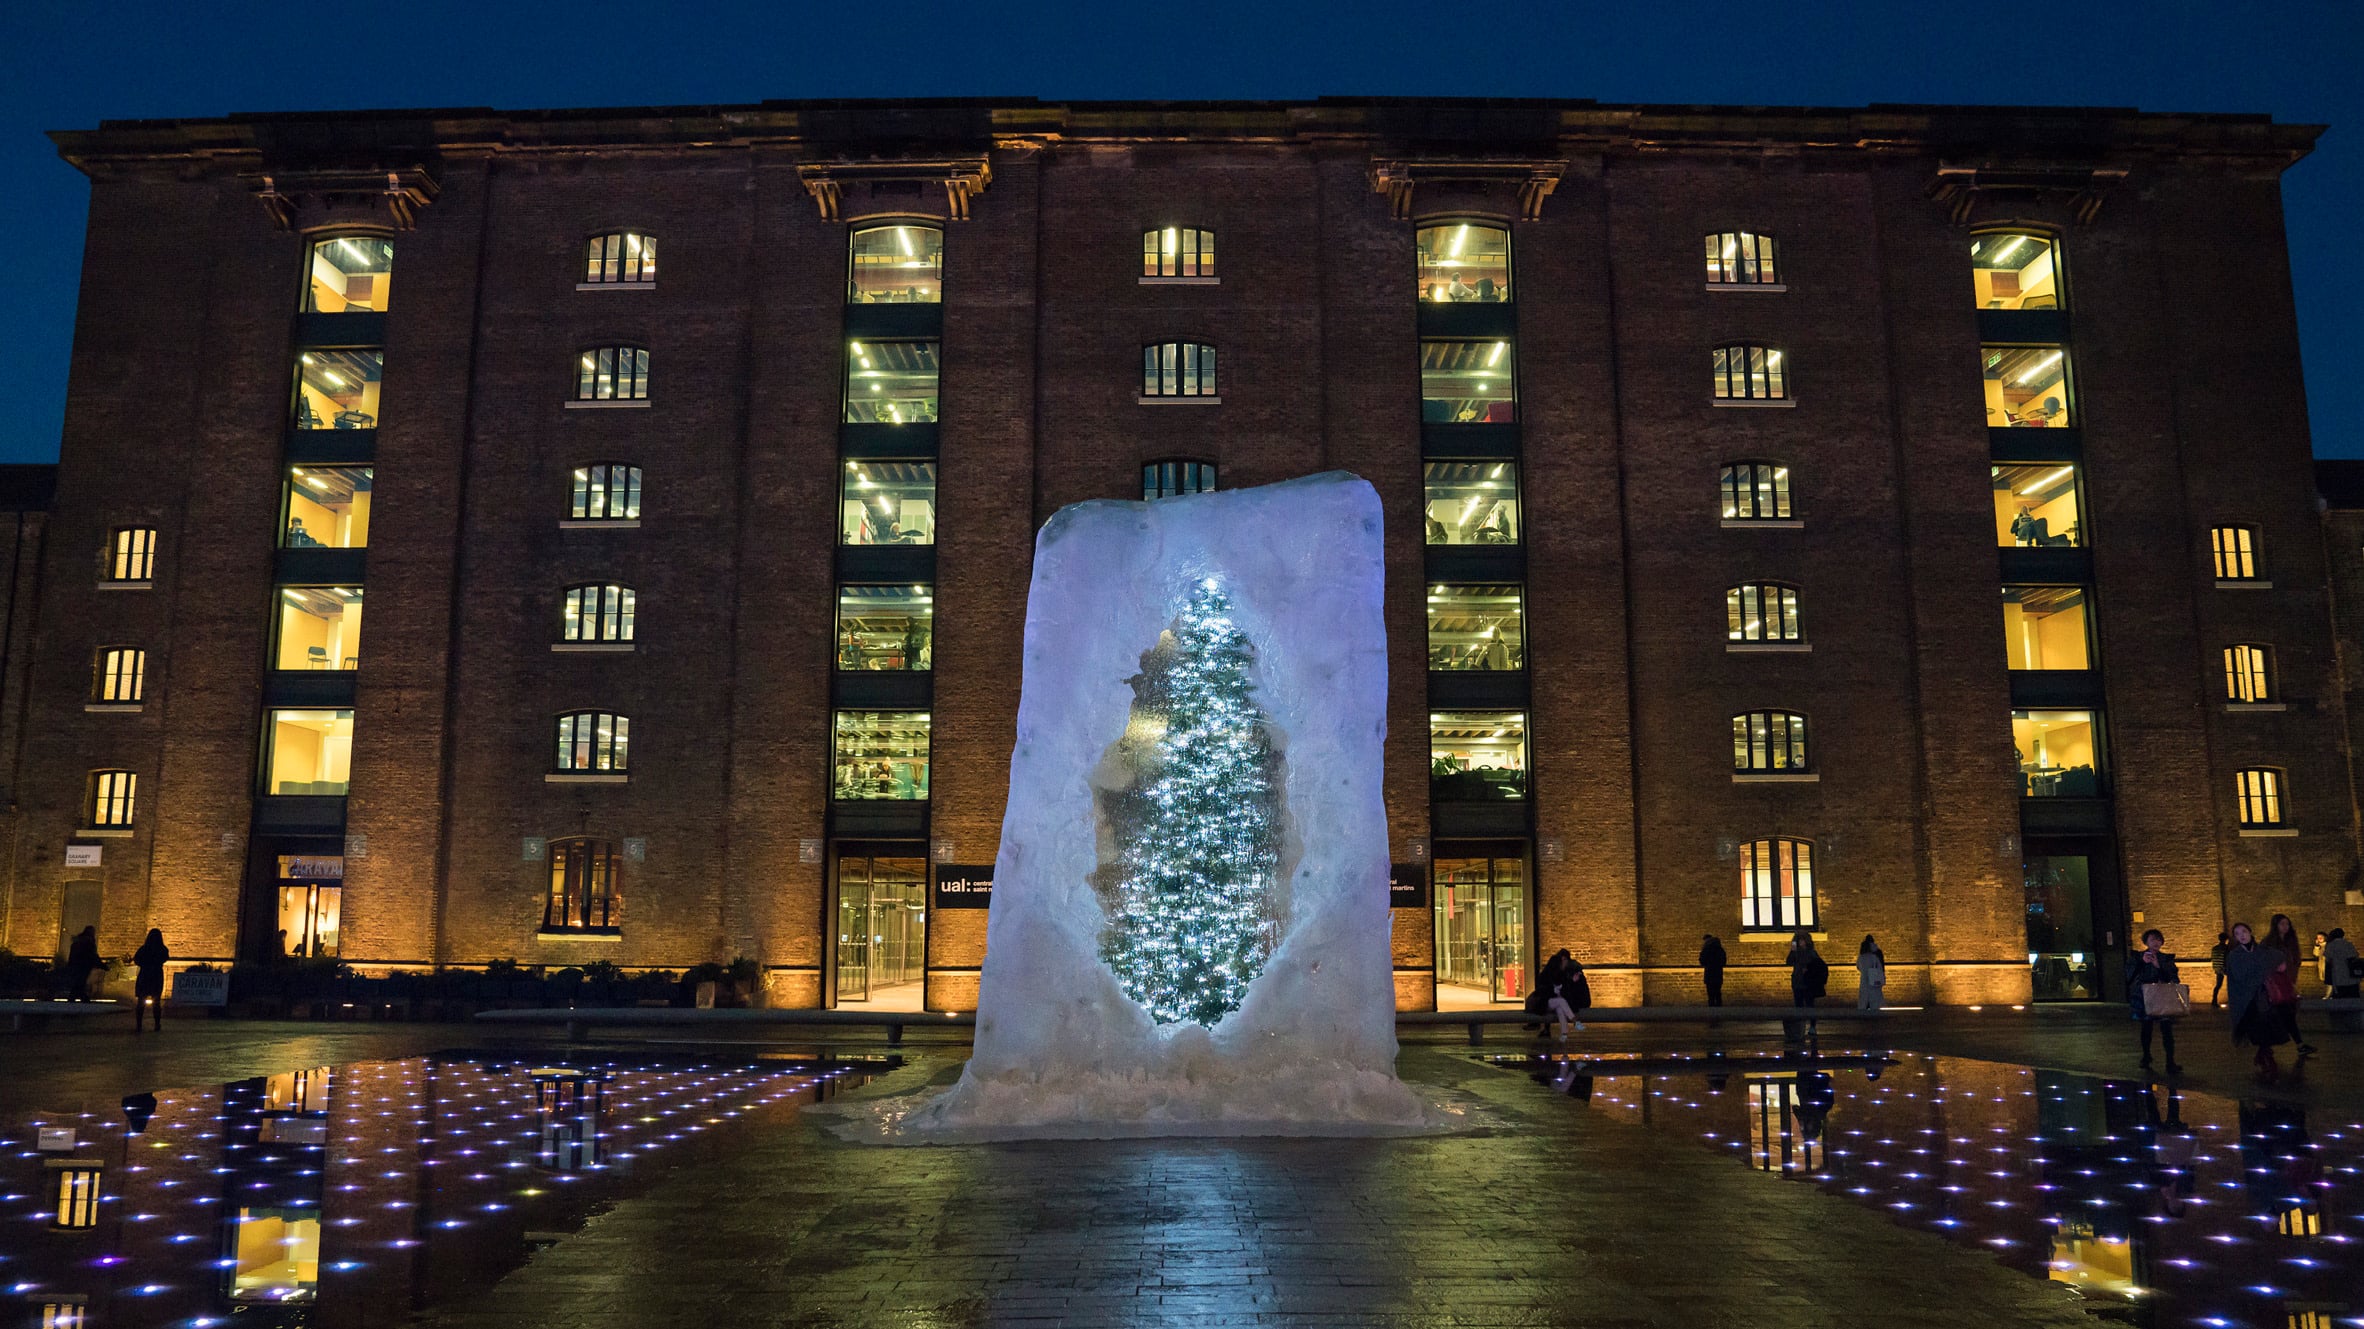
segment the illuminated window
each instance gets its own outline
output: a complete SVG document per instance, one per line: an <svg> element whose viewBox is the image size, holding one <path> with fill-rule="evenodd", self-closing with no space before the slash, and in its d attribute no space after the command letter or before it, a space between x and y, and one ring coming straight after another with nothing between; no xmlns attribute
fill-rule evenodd
<svg viewBox="0 0 2364 1329"><path fill-rule="evenodd" d="M93 829L127 829L132 826L136 809L137 775L127 770L99 770L91 773L88 783L88 797L86 802L87 826Z"/></svg>
<svg viewBox="0 0 2364 1329"><path fill-rule="evenodd" d="M848 585L839 587L837 606L837 668L842 671L926 671L932 667L932 588L926 585Z"/></svg>
<svg viewBox="0 0 2364 1329"><path fill-rule="evenodd" d="M353 710L307 710L283 709L267 713L264 788L268 794L302 796L340 796L347 795L355 718Z"/></svg>
<svg viewBox="0 0 2364 1329"><path fill-rule="evenodd" d="M1143 279L1175 278L1211 279L1215 277L1215 232L1204 229L1168 227L1145 231L1143 235L1143 258L1141 275Z"/></svg>
<svg viewBox="0 0 2364 1329"><path fill-rule="evenodd" d="M1735 773L1801 773L1809 770L1806 717L1797 713L1774 710L1761 710L1736 714L1732 719Z"/></svg>
<svg viewBox="0 0 2364 1329"><path fill-rule="evenodd" d="M1422 422L1426 423L1509 423L1516 420L1515 352L1507 339L1465 340L1422 340L1421 345Z"/></svg>
<svg viewBox="0 0 2364 1329"><path fill-rule="evenodd" d="M2267 703L2275 700L2271 674L2272 656L2270 647L2252 644L2236 644L2223 651L2227 701L2239 703Z"/></svg>
<svg viewBox="0 0 2364 1329"><path fill-rule="evenodd" d="M2087 593L2080 587L2014 586L2002 587L2007 667L2014 670L2084 670L2092 667Z"/></svg>
<svg viewBox="0 0 2364 1329"><path fill-rule="evenodd" d="M363 588L356 586L288 586L279 588L272 667L281 670L351 670L357 668L361 625Z"/></svg>
<svg viewBox="0 0 2364 1329"><path fill-rule="evenodd" d="M629 643L634 641L636 593L630 588L608 582L572 587L565 592L562 625L562 641L580 643Z"/></svg>
<svg viewBox="0 0 2364 1329"><path fill-rule="evenodd" d="M1998 545L2015 547L2077 547L2083 545L2077 466L2050 463L2033 465L2001 464L1989 466Z"/></svg>
<svg viewBox="0 0 2364 1329"><path fill-rule="evenodd" d="M282 548L366 548L372 496L372 467L290 466L286 476L283 495L284 511L281 533Z"/></svg>
<svg viewBox="0 0 2364 1329"><path fill-rule="evenodd" d="M1715 400L1787 400L1791 396L1783 351L1758 344L1736 344L1714 348L1711 359Z"/></svg>
<svg viewBox="0 0 2364 1329"><path fill-rule="evenodd" d="M629 718L625 716L608 712L584 711L561 714L557 720L557 746L555 771L562 773L625 773L628 768Z"/></svg>
<svg viewBox="0 0 2364 1329"><path fill-rule="evenodd" d="M2045 237L2021 232L1995 232L1975 236L1970 243L1977 308L2001 310L2050 310L2062 307L2055 244Z"/></svg>
<svg viewBox="0 0 2364 1329"><path fill-rule="evenodd" d="M1211 345L1194 342L1164 342L1144 346L1142 396L1156 398L1214 397L1218 395L1216 379L1216 349Z"/></svg>
<svg viewBox="0 0 2364 1329"><path fill-rule="evenodd" d="M2057 346L1986 346L1981 346L1986 422L1989 427L2066 427L2073 424L2065 348Z"/></svg>
<svg viewBox="0 0 2364 1329"><path fill-rule="evenodd" d="M2256 527L2245 525L2226 525L2211 529L2211 544L2215 577L2218 581L2242 581L2263 579L2259 534Z"/></svg>
<svg viewBox="0 0 2364 1329"><path fill-rule="evenodd" d="M2286 823L2284 776L2280 770L2267 767L2244 768L2236 772L2236 790L2239 813L2239 825L2244 829L2267 829L2283 827Z"/></svg>
<svg viewBox="0 0 2364 1329"><path fill-rule="evenodd" d="M375 429L379 423L381 385L384 357L381 349L358 350L312 350L299 353L296 367L292 426L306 431Z"/></svg>
<svg viewBox="0 0 2364 1329"><path fill-rule="evenodd" d="M44 1301L41 1305L39 1329L89 1329L90 1323L87 1303L79 1301Z"/></svg>
<svg viewBox="0 0 2364 1329"><path fill-rule="evenodd" d="M621 345L591 348L580 353L575 399L579 401L642 401L649 397L650 357L647 349Z"/></svg>
<svg viewBox="0 0 2364 1329"><path fill-rule="evenodd" d="M935 543L936 464L931 461L847 461L842 476L840 542L849 545L899 544L928 545Z"/></svg>
<svg viewBox="0 0 2364 1329"><path fill-rule="evenodd" d="M1421 300L1448 303L1505 303L1511 300L1510 278L1509 231L1503 228L1479 222L1456 222L1422 226L1415 235Z"/></svg>
<svg viewBox="0 0 2364 1329"><path fill-rule="evenodd" d="M103 564L103 579L109 582L124 583L145 583L152 580L157 544L157 532L154 528L131 527L116 529L110 536L106 560Z"/></svg>
<svg viewBox="0 0 2364 1329"><path fill-rule="evenodd" d="M52 1226L67 1230L86 1230L96 1226L104 1172L96 1166L71 1165L58 1170Z"/></svg>
<svg viewBox="0 0 2364 1329"><path fill-rule="evenodd" d="M298 958L332 956L340 953L342 857L320 857L279 855L279 875L283 883L278 889L277 927L286 955ZM325 1068L318 1073L325 1079Z"/></svg>
<svg viewBox="0 0 2364 1329"><path fill-rule="evenodd" d="M586 244L586 264L582 281L585 285L635 284L644 285L653 283L657 277L654 237L630 231L619 231L592 237Z"/></svg>
<svg viewBox="0 0 2364 1329"><path fill-rule="evenodd" d="M1428 668L1435 671L1515 671L1524 667L1521 587L1514 585L1431 585L1427 597Z"/></svg>
<svg viewBox="0 0 2364 1329"><path fill-rule="evenodd" d="M1744 231L1709 233L1704 240L1706 280L1710 285L1776 285L1782 280L1775 264L1775 242L1772 236Z"/></svg>
<svg viewBox="0 0 2364 1329"><path fill-rule="evenodd" d="M1144 501L1188 494L1211 492L1216 489L1216 465L1210 462L1172 460L1145 464L1142 471Z"/></svg>
<svg viewBox="0 0 2364 1329"><path fill-rule="evenodd" d="M850 235L847 304L901 303L940 304L943 245L943 233L936 227L903 222L857 228Z"/></svg>
<svg viewBox="0 0 2364 1329"><path fill-rule="evenodd" d="M392 240L380 236L350 235L316 240L310 244L304 311L326 313L386 311L393 250Z"/></svg>
<svg viewBox="0 0 2364 1329"><path fill-rule="evenodd" d="M2058 710L2030 709L2012 711L2012 740L2021 775L2022 795L2029 798L2096 797L2103 793L2101 750L2096 712L2088 710Z"/></svg>
<svg viewBox="0 0 2364 1329"><path fill-rule="evenodd" d="M128 647L105 647L98 652L94 674L93 700L100 703L138 703L144 700L145 650Z"/></svg>
<svg viewBox="0 0 2364 1329"><path fill-rule="evenodd" d="M619 859L615 841L585 837L568 837L549 841L550 877L542 930L608 930L616 924L614 901Z"/></svg>
<svg viewBox="0 0 2364 1329"><path fill-rule="evenodd" d="M1790 469L1786 465L1765 461L1743 461L1725 464L1720 470L1721 516L1726 521L1765 521L1790 519L1792 515Z"/></svg>
<svg viewBox="0 0 2364 1329"><path fill-rule="evenodd" d="M848 343L843 420L848 423L899 425L934 422L938 419L940 354L937 341L854 341Z"/></svg>
<svg viewBox="0 0 2364 1329"><path fill-rule="evenodd" d="M1797 591L1789 586L1770 583L1751 583L1729 588L1727 595L1728 641L1738 643L1794 643L1802 641Z"/></svg>
<svg viewBox="0 0 2364 1329"><path fill-rule="evenodd" d="M1432 545L1472 544L1491 545L1517 545L1521 537L1520 506L1516 463L1505 461L1432 461L1424 464L1424 499L1425 543Z"/></svg>
<svg viewBox="0 0 2364 1329"><path fill-rule="evenodd" d="M230 1293L232 1302L260 1302L274 1305L310 1303L317 1297L321 1234L321 1222L316 1211L269 1208L241 1208L238 1213L235 1235L236 1243Z"/></svg>
<svg viewBox="0 0 2364 1329"><path fill-rule="evenodd" d="M928 799L931 716L924 712L839 711L835 714L833 798L844 800L920 801Z"/></svg>
<svg viewBox="0 0 2364 1329"><path fill-rule="evenodd" d="M1778 837L1747 842L1740 847L1741 882L1743 890L1743 928L1763 930L1812 929L1820 924L1814 886L1811 841Z"/></svg>
<svg viewBox="0 0 2364 1329"><path fill-rule="evenodd" d="M2277 1236L2310 1238L2322 1235L2322 1214L2319 1204L2312 1202L2301 1202L2276 1212ZM2322 1311L2293 1311L2289 1322L2292 1329L2336 1329L2336 1323L2330 1313Z"/></svg>
<svg viewBox="0 0 2364 1329"><path fill-rule="evenodd" d="M1508 712L1459 712L1430 714L1431 799L1442 802L1478 802L1526 799L1529 793L1524 714Z"/></svg>
<svg viewBox="0 0 2364 1329"><path fill-rule="evenodd" d="M643 472L640 467L613 463L602 463L574 469L569 518L578 521L637 521L640 517Z"/></svg>

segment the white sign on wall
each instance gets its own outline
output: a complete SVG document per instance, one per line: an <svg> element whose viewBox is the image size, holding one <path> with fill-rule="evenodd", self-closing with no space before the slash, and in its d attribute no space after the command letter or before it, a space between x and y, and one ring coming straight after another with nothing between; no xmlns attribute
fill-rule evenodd
<svg viewBox="0 0 2364 1329"><path fill-rule="evenodd" d="M65 847L64 867L97 867L102 865L104 846L93 844L71 844Z"/></svg>

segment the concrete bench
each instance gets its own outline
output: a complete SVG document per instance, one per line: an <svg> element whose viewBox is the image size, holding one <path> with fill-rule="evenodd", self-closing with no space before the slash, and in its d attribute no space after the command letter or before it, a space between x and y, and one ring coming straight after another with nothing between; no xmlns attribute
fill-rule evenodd
<svg viewBox="0 0 2364 1329"><path fill-rule="evenodd" d="M1787 1006L1649 1006L1635 1007L1588 1008L1579 1014L1584 1024L1759 1023L1804 1020L1812 1033L1821 1020L1872 1022L1886 1018L1891 1012L1838 1006L1803 1008ZM1526 1025L1551 1018L1509 1008L1398 1012L1398 1027L1466 1026L1470 1045L1482 1045L1487 1025Z"/></svg>
<svg viewBox="0 0 2364 1329"><path fill-rule="evenodd" d="M22 1032L42 1027L52 1019L83 1020L126 1012L131 1007L109 1000L78 1002L50 1000L8 999L0 1001L0 1014L7 1015L11 1032Z"/></svg>

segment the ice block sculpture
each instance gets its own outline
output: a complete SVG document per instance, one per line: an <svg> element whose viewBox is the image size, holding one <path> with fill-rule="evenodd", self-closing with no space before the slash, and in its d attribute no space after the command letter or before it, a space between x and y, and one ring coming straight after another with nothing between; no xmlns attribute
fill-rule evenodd
<svg viewBox="0 0 2364 1329"><path fill-rule="evenodd" d="M1366 481L1339 471L1268 486L1135 503L1096 500L1060 510L1039 534L1027 615L1021 700L972 1055L959 1082L934 1098L886 1113L879 1126L894 1138L932 1140L1221 1134L1366 1134L1438 1130L1447 1115L1396 1079L1386 823L1381 786L1386 682L1380 501Z"/></svg>

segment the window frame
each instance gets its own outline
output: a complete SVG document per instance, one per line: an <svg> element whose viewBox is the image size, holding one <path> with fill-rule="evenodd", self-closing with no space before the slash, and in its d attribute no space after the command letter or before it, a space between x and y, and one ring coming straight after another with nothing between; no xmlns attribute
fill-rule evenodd
<svg viewBox="0 0 2364 1329"><path fill-rule="evenodd" d="M546 846L549 871L544 893L544 912L540 930L545 933L612 934L621 930L617 923L620 866L623 860L618 841L599 836L577 835L548 839Z"/></svg>
<svg viewBox="0 0 2364 1329"><path fill-rule="evenodd" d="M1139 284L1220 284L1220 277L1215 268L1216 230L1206 227L1170 225L1147 228L1143 233L1142 270L1138 278ZM1159 238L1168 233L1175 233L1178 243L1173 255L1167 255L1159 245ZM1163 271L1170 261L1175 271ZM1186 252L1180 241L1190 241Z"/></svg>
<svg viewBox="0 0 2364 1329"><path fill-rule="evenodd" d="M1785 349L1768 342L1734 341L1719 343L1711 348L1711 399L1716 406L1793 404L1795 400ZM1767 391L1762 394L1750 391L1736 393L1731 390L1735 385L1752 390L1761 376ZM1736 372L1731 368L1736 356L1745 366ZM1762 361L1761 370L1753 363L1760 357Z"/></svg>
<svg viewBox="0 0 2364 1329"><path fill-rule="evenodd" d="M846 223L844 303L849 308L888 302L856 300L855 239L868 231L907 227L932 232L937 236L937 262L933 271L937 297L933 301L902 302L941 305L944 299L944 252L951 232L942 219L918 216L883 215L863 218Z"/></svg>
<svg viewBox="0 0 2364 1329"><path fill-rule="evenodd" d="M88 772L83 810L85 827L94 830L130 830L136 826L138 774L127 768L96 768ZM121 815L101 818L102 811Z"/></svg>
<svg viewBox="0 0 2364 1329"><path fill-rule="evenodd" d="M1736 229L1704 233L1705 287L1711 290L1755 290L1773 292L1786 291L1777 236L1769 232ZM1747 254L1736 259L1724 256L1731 250L1738 250L1749 240L1755 241L1760 252ZM1758 268L1764 275L1745 277L1730 275L1739 263Z"/></svg>
<svg viewBox="0 0 2364 1329"><path fill-rule="evenodd" d="M1431 674L1480 675L1499 677L1525 674L1528 665L1525 614L1526 589L1523 581L1488 582L1465 580L1446 580L1429 582L1425 593L1424 638L1428 670ZM1439 665L1440 651L1451 650L1438 642L1440 606L1449 611L1458 598L1453 592L1474 593L1491 592L1506 593L1512 603L1509 613L1487 630L1489 647L1500 646L1511 663L1498 667L1483 664ZM1497 631L1506 622L1512 630L1507 636ZM1486 651L1481 648L1472 658L1484 660ZM1460 612L1472 617L1483 617L1466 608Z"/></svg>
<svg viewBox="0 0 2364 1329"><path fill-rule="evenodd" d="M2065 429L2078 429L2083 424L2075 359L2067 340L2022 342L1982 339L1979 346L1982 386L1989 368L1989 357L2004 358L2015 352L2038 351L2054 353L2054 361L2040 367L2048 370L2055 362L2060 369L2058 388L2060 411L2034 424L2027 423L2030 417L2024 414L2015 420L2008 417L2008 401L2003 407L2007 417L2001 422L1987 418L1987 428L2015 429L2037 427ZM1998 364L1995 368L1996 378L2005 382L2006 387L2013 385ZM2032 375L2039 370L2025 370L2020 385L2024 385L2024 375ZM1984 407L1990 413L1998 408Z"/></svg>
<svg viewBox="0 0 2364 1329"><path fill-rule="evenodd" d="M1469 303L1498 307L1515 304L1517 262L1514 220L1506 216L1447 214L1416 219L1413 223L1414 247L1415 302L1419 305ZM1497 233L1502 237L1502 278L1497 298L1489 302L1473 292L1469 299L1460 301L1432 296L1427 282L1422 280L1420 238L1425 232L1462 226Z"/></svg>
<svg viewBox="0 0 2364 1329"><path fill-rule="evenodd" d="M152 584L160 539L159 527L131 525L111 528L106 544L102 547L101 582L120 586L139 586Z"/></svg>
<svg viewBox="0 0 2364 1329"><path fill-rule="evenodd" d="M391 248L399 242L398 232L362 227L343 227L321 232L310 232L305 235L305 261L299 277L298 308L300 313L311 315L327 313L316 308L313 292L313 265L321 248L340 241L362 239L383 241ZM384 314L391 302L382 298L379 309L356 311L347 308L336 313L358 313ZM390 288L391 261L389 256L386 277Z"/></svg>
<svg viewBox="0 0 2364 1329"><path fill-rule="evenodd" d="M911 583L859 579L837 581L832 598L832 672L849 675L906 675L931 673L935 627L933 619L934 582ZM857 658L854 668L847 665L848 654L859 652L850 640L845 607L849 592L863 587L884 588L908 588L913 595L924 597L928 610L923 638L912 638L907 628L905 662L900 668L862 669ZM929 662L923 665L916 662L916 656L925 653Z"/></svg>
<svg viewBox="0 0 2364 1329"><path fill-rule="evenodd" d="M2236 813L2239 829L2244 832L2289 830L2289 793L2286 769L2272 766L2248 766L2235 770Z"/></svg>
<svg viewBox="0 0 2364 1329"><path fill-rule="evenodd" d="M1734 746L1733 774L1740 776L1765 775L1803 775L1816 773L1806 714L1785 708L1769 707L1735 712L1731 718Z"/></svg>
<svg viewBox="0 0 2364 1329"><path fill-rule="evenodd" d="M609 405L646 404L651 400L650 387L651 377L649 348L636 342L620 341L582 347L578 349L576 388L568 401L582 405ZM611 389L628 385L632 392L602 391L603 377ZM618 366L627 358L632 361L628 380ZM600 367L600 357L614 357L614 362L604 369Z"/></svg>
<svg viewBox="0 0 2364 1329"><path fill-rule="evenodd" d="M145 649L129 645L107 644L96 647L90 703L98 705L144 705ZM116 695L127 691L129 695ZM128 677L128 687L123 686Z"/></svg>
<svg viewBox="0 0 2364 1329"><path fill-rule="evenodd" d="M579 249L584 265L578 272L577 290L653 289L657 282L656 261L656 237L650 232L627 227L605 229L587 236ZM621 253L599 254L593 249L610 241L620 242L635 238L641 241L644 253L639 256L628 256ZM626 265L637 265L647 271L634 275L623 275ZM619 275L611 276L600 275L602 267L617 270Z"/></svg>
<svg viewBox="0 0 2364 1329"><path fill-rule="evenodd" d="M2214 579L2220 586L2228 584L2253 585L2271 582L2265 570L2262 528L2255 523L2231 522L2211 526L2209 533ZM2238 536L2239 549L2227 548L2234 543L2227 536ZM2235 560L2233 570L2228 571L2228 554Z"/></svg>
<svg viewBox="0 0 2364 1329"><path fill-rule="evenodd" d="M1807 643L1802 624L1802 597L1796 584L1767 579L1746 581L1727 586L1727 646L1799 646ZM1764 608L1769 592L1774 593L1770 598L1779 605L1787 634L1745 636L1748 592L1757 592L1757 621L1761 626L1769 620Z"/></svg>
<svg viewBox="0 0 2364 1329"><path fill-rule="evenodd" d="M549 773L562 776L600 775L621 777L629 775L630 719L629 714L594 708L578 708L561 712L555 717L559 751ZM609 721L609 733L603 744L598 730L601 719ZM583 764L568 764L573 756L579 756ZM606 764L602 764L602 745L605 749Z"/></svg>
<svg viewBox="0 0 2364 1329"><path fill-rule="evenodd" d="M70 1158L54 1171L57 1179L48 1227L53 1231L70 1232L88 1232L99 1227L99 1208L104 1196L106 1167L94 1159Z"/></svg>
<svg viewBox="0 0 2364 1329"><path fill-rule="evenodd" d="M1738 849L1742 889L1742 932L1747 933L1784 933L1820 930L1819 891L1815 878L1814 841L1806 837L1772 835L1741 842ZM1792 918L1778 918L1784 898L1779 886L1785 869L1793 884L1789 896ZM1768 908L1775 917L1767 919Z"/></svg>
<svg viewBox="0 0 2364 1329"><path fill-rule="evenodd" d="M2054 304L2051 310L2027 310L2024 304L2015 310L1989 311L2007 313L2041 313L2064 312L2068 309L2065 238L2062 232L2046 226L2019 224L1997 224L1972 230L1968 237L1973 246L1986 237L2008 235L2025 237L2040 241L2049 248L2053 268ZM1973 272L1977 255L1973 252ZM1987 307L1973 305L1983 311Z"/></svg>
<svg viewBox="0 0 2364 1329"><path fill-rule="evenodd" d="M634 463L603 461L570 468L568 515L561 520L576 523L609 525L614 524L638 525L640 518L640 505L644 487L644 468ZM627 484L626 512L590 512L589 495L594 486L598 486L601 508L613 508L617 489L614 482L618 471L626 474Z"/></svg>
<svg viewBox="0 0 2364 1329"><path fill-rule="evenodd" d="M1139 399L1143 404L1188 403L1220 404L1217 346L1212 342L1183 338L1177 338L1141 344L1142 375ZM1166 392L1165 385L1170 374L1176 390Z"/></svg>
<svg viewBox="0 0 2364 1329"><path fill-rule="evenodd" d="M1219 464L1215 461L1192 458L1176 457L1144 462L1142 466L1142 502L1213 492L1218 488ZM1152 492L1167 489L1162 477L1170 468L1179 468L1177 478L1181 483L1166 492ZM1202 485L1187 483L1202 478L1206 482ZM1153 485L1152 476L1160 477L1159 482Z"/></svg>
<svg viewBox="0 0 2364 1329"><path fill-rule="evenodd" d="M2273 648L2268 644L2252 642L2235 642L2222 649L2227 705L2273 705L2281 702Z"/></svg>
<svg viewBox="0 0 2364 1329"><path fill-rule="evenodd" d="M1797 524L1792 467L1785 463L1759 458L1742 458L1721 463L1719 469L1719 490L1721 519L1726 525ZM1772 501L1778 512L1756 512L1758 495L1764 491L1769 482L1772 488ZM1752 472L1747 484L1736 484L1736 472L1744 468ZM1745 500L1748 510L1744 512L1736 497ZM1769 472L1761 476L1754 472Z"/></svg>
<svg viewBox="0 0 2364 1329"><path fill-rule="evenodd" d="M633 587L613 580L571 584L564 588L561 597L561 643L583 645L636 645L637 593ZM597 628L596 635L586 635L583 630L587 624ZM597 597L594 602L585 593L593 593ZM593 607L587 613L584 607L587 602Z"/></svg>

